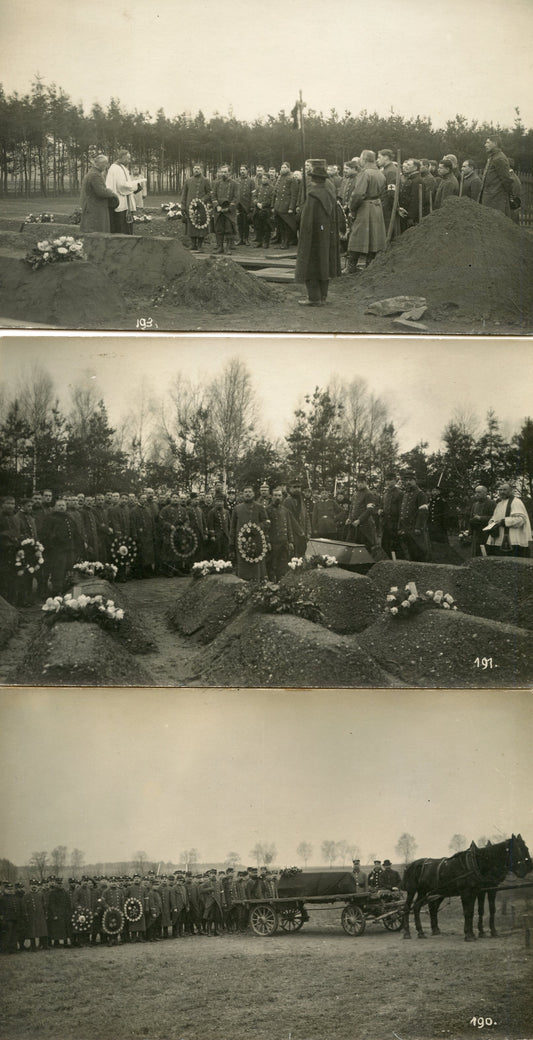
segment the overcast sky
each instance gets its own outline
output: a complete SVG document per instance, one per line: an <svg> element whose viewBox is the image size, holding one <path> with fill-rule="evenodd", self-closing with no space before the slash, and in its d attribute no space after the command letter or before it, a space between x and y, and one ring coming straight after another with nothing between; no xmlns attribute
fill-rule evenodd
<svg viewBox="0 0 533 1040"><path fill-rule="evenodd" d="M132 406L140 387L156 395L164 395L177 371L195 380L211 380L231 357L240 357L251 373L266 434L273 439L284 436L292 422L294 410L317 385L323 388L333 376L346 381L359 377L366 379L369 389L385 399L398 432L401 451L408 451L422 440L429 442L429 451L439 450L442 432L456 410L479 416L481 432L488 408L493 408L500 420L503 434L509 438L532 412L533 354L529 340L465 340L420 340L325 337L320 338L224 336L205 337L103 336L6 336L0 339L0 379L11 394L34 362L44 366L52 376L63 404L68 407L69 387L87 372L94 377L106 403L111 421L116 424Z"/></svg>
<svg viewBox="0 0 533 1040"><path fill-rule="evenodd" d="M395 860L395 843L405 830L415 836L418 856L445 856L453 833L462 833L469 840L501 832L521 832L531 849L533 842L531 727L532 694L518 691L317 691L49 690L0 692L0 765L4 791L0 812L1 855L22 866L34 851L50 850L60 844L83 850L87 862L127 861L140 848L153 860L178 861L181 850L196 847L204 861L221 861L233 850L246 862L256 841L276 842L278 866L297 863L296 847L303 839L314 845L314 864L321 865L321 840L348 840L357 844L364 860L372 853Z"/></svg>
<svg viewBox="0 0 533 1040"><path fill-rule="evenodd" d="M529 0L483 0L482 4L451 0L436 4L421 0L373 0L373 4L352 0L337 0L333 6L313 0L270 0L262 8L245 0L201 0L192 6L172 0L132 0L110 8L108 0L94 0L90 5L59 0L44 4L34 0L1 0L0 19L4 57L9 56L2 80L6 92L27 92L35 75L64 88L74 103L83 102L87 114L95 101L105 106L113 96L129 110L148 111L153 117L161 107L169 117L201 109L208 118L216 111L249 121L292 109L300 88L309 107L328 114L331 108L356 114L364 109L387 116L392 109L403 116L427 115L438 128L457 115L512 127L517 105L526 126L533 126L532 53L533 3ZM354 142L355 151L365 142Z"/></svg>

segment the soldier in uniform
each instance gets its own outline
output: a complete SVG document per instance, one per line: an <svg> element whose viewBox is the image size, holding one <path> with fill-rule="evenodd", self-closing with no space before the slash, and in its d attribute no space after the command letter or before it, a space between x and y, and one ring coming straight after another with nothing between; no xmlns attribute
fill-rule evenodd
<svg viewBox="0 0 533 1040"><path fill-rule="evenodd" d="M368 885L369 889L376 891L384 886L383 881L384 872L381 863L380 859L375 859L373 868L368 877Z"/></svg>
<svg viewBox="0 0 533 1040"><path fill-rule="evenodd" d="M390 558L394 551L397 555L400 551L398 529L402 499L402 492L398 486L395 471L387 471L385 475L385 489L383 493L382 518L382 548Z"/></svg>
<svg viewBox="0 0 533 1040"><path fill-rule="evenodd" d="M367 891L368 885L368 880L367 876L360 868L360 858L354 858L353 861L352 875L356 886L356 891Z"/></svg>
<svg viewBox="0 0 533 1040"><path fill-rule="evenodd" d="M227 559L229 554L229 526L230 516L229 512L225 507L223 498L217 498L212 507L207 514L207 526L210 545L210 552L218 559Z"/></svg>
<svg viewBox="0 0 533 1040"><path fill-rule="evenodd" d="M338 503L331 489L325 489L319 492L318 499L314 505L312 515L312 530L313 536L322 538L335 539L337 535L339 519L343 512Z"/></svg>
<svg viewBox="0 0 533 1040"><path fill-rule="evenodd" d="M236 232L236 213L238 189L237 183L229 175L229 167L225 165L220 168L218 177L213 184L212 197L214 209L214 227L217 246L215 253L220 254L231 254Z"/></svg>
<svg viewBox="0 0 533 1040"><path fill-rule="evenodd" d="M359 474L356 483L356 492L351 502L348 519L346 522L347 530L351 536L352 531L356 542L365 545L370 553L378 543L377 521L380 505L379 497L369 487L367 477L363 474Z"/></svg>
<svg viewBox="0 0 533 1040"><path fill-rule="evenodd" d="M408 471L405 475L406 488L403 494L400 512L398 532L405 559L422 562L427 562L429 555L429 543L427 531L428 517L428 497L418 486L415 471Z"/></svg>
<svg viewBox="0 0 533 1040"><path fill-rule="evenodd" d="M236 570L237 576L245 580L260 580L266 577L266 552L263 558L257 562L252 563L245 559L239 546L239 533L246 524L253 523L262 529L268 544L267 534L271 525L265 508L254 501L254 492L252 486L248 486L243 489L243 502L236 506L232 514L230 530L230 550L234 553L237 565ZM257 548L259 548L259 539L254 539Z"/></svg>
<svg viewBox="0 0 533 1040"><path fill-rule="evenodd" d="M16 552L20 542L20 533L18 521L15 515L15 500L13 496L8 495L3 498L0 516L0 595L10 603L15 604L17 592L17 578L15 564Z"/></svg>
<svg viewBox="0 0 533 1040"><path fill-rule="evenodd" d="M283 493L281 487L276 487L272 494L272 502L267 508L267 514L270 521L269 537L271 548L267 556L267 570L269 581L279 582L288 569L288 563L294 551L295 536L292 516L283 503Z"/></svg>
<svg viewBox="0 0 533 1040"><path fill-rule="evenodd" d="M255 194L255 207L253 220L256 239L256 248L263 248L268 249L270 245L272 229L271 221L272 217L272 209L274 197L274 189L269 179L268 175L264 173Z"/></svg>
<svg viewBox="0 0 533 1040"><path fill-rule="evenodd" d="M280 169L280 174L276 182L274 194L273 209L276 225L277 236L282 249L287 249L290 244L295 244L296 238L296 209L298 189L298 183L291 174L289 163L283 162Z"/></svg>
<svg viewBox="0 0 533 1040"><path fill-rule="evenodd" d="M311 535L311 523L305 500L302 493L301 481L293 478L290 483L288 488L289 492L284 501L284 507L290 512L293 522L294 549L295 553L298 557L303 557L305 553L308 539Z"/></svg>
<svg viewBox="0 0 533 1040"><path fill-rule="evenodd" d="M195 200L199 200L207 207L211 200L211 184L203 174L200 164L194 164L192 176L186 179L182 194L182 219L186 226L186 233L190 237L192 250L202 252L203 242L209 231L209 225L198 228L191 218L191 205Z"/></svg>
<svg viewBox="0 0 533 1040"><path fill-rule="evenodd" d="M255 186L253 181L246 166L242 165L239 172L239 178L237 181L237 223L239 238L237 245L249 245L249 240L250 218L252 210L253 200L253 195Z"/></svg>
<svg viewBox="0 0 533 1040"><path fill-rule="evenodd" d="M35 951L36 947L35 939L39 939L39 946L40 950L47 950L48 944L48 928L46 920L46 912L43 897L43 892L40 890L39 883L36 878L31 878L29 885L29 892L25 892L24 897L24 910L26 917L26 938L29 939L30 950Z"/></svg>

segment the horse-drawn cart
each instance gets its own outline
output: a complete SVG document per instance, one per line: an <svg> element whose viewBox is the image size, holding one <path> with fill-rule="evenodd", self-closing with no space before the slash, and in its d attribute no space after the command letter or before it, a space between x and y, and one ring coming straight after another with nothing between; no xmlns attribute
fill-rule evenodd
<svg viewBox="0 0 533 1040"><path fill-rule="evenodd" d="M249 925L255 934L262 936L273 936L280 928L287 933L300 930L309 918L309 910L337 910L341 908L341 923L345 932L352 936L362 936L368 924L382 923L388 931L399 931L402 927L403 919L404 897L397 891L380 890L376 892L362 891L356 884L353 874L342 872L307 873L303 872L286 877L282 875L277 884L277 896L246 899Z"/></svg>

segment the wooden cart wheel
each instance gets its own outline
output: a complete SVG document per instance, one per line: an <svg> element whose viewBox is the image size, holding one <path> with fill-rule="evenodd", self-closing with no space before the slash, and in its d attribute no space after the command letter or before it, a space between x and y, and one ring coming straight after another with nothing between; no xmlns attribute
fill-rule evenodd
<svg viewBox="0 0 533 1040"><path fill-rule="evenodd" d="M366 925L365 917L363 911L357 905L348 905L343 909L341 919L342 926L346 933L353 936L359 936L364 933Z"/></svg>
<svg viewBox="0 0 533 1040"><path fill-rule="evenodd" d="M253 907L250 914L250 925L255 934L262 936L267 936L272 935L277 931L279 922L278 915L275 909L271 906L267 904L260 904Z"/></svg>
<svg viewBox="0 0 533 1040"><path fill-rule="evenodd" d="M303 926L304 922L304 915L302 910L298 908L282 910L280 914L280 924L283 931L292 932L300 930Z"/></svg>
<svg viewBox="0 0 533 1040"><path fill-rule="evenodd" d="M392 931L396 932L401 930L403 926L403 911L399 910L393 914L383 919L383 923L386 929Z"/></svg>

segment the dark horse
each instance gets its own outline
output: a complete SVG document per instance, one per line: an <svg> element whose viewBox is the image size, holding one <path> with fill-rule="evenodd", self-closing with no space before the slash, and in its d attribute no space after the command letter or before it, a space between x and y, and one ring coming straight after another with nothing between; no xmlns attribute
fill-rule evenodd
<svg viewBox="0 0 533 1040"><path fill-rule="evenodd" d="M420 908L428 902L432 934L440 934L438 926L438 910L445 897L460 896L463 904L465 941L474 941L473 922L475 902L478 897L479 925L479 934L483 935L482 917L485 893L488 893L489 902L491 935L496 935L494 924L495 898L496 888L505 878L509 871L522 878L533 869L533 864L526 844L520 834L500 843L479 848L473 842L468 850L459 852L449 858L437 859L417 859L406 868L402 887L407 893L403 919L404 938L410 938L409 915L412 904L418 937L425 938L420 919Z"/></svg>

